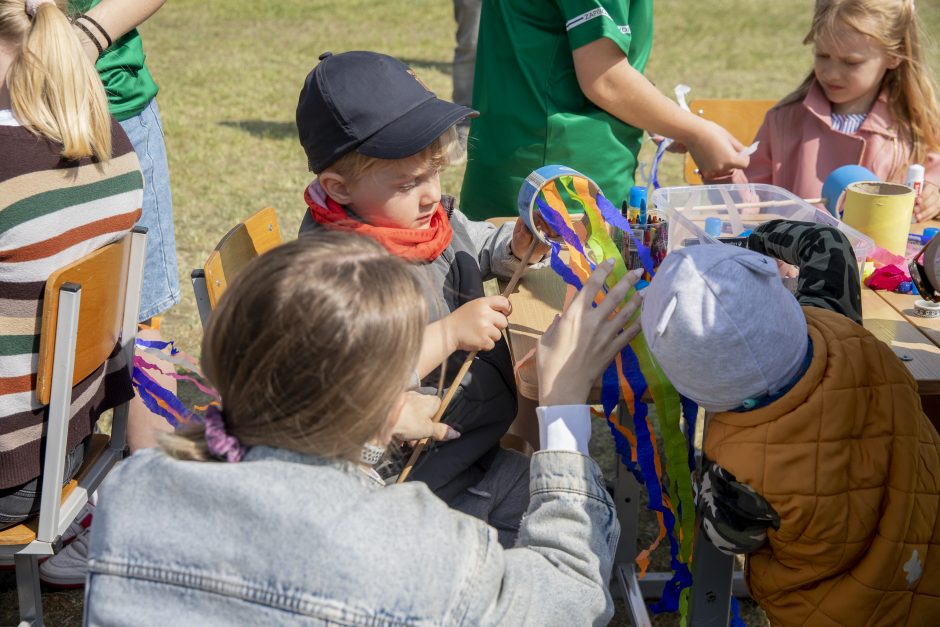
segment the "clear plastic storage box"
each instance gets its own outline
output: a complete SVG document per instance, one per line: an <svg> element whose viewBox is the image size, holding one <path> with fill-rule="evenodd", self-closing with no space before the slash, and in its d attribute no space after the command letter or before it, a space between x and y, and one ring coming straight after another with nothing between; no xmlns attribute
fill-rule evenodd
<svg viewBox="0 0 940 627"><path fill-rule="evenodd" d="M812 222L834 226L847 235L854 249L857 261L861 265L875 249L873 240L843 223L825 210L809 204L782 188L763 184L731 184L660 188L653 193L653 203L656 209L666 214L668 223L668 252L691 244L718 243L716 238L706 234L705 221L709 218L718 218L721 222L721 237L737 236L767 221L778 219Z"/></svg>

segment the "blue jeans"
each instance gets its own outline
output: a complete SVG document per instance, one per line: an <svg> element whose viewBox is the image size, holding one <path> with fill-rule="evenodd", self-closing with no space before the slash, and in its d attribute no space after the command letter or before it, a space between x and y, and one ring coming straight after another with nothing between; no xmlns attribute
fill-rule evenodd
<svg viewBox="0 0 940 627"><path fill-rule="evenodd" d="M0 491L0 529L4 529L21 522L39 513L41 502L41 489L42 475L22 485ZM83 462L87 447L90 442L90 437L83 441L67 453L65 469L63 477L63 486L69 482L78 472ZM43 440L43 450L45 447L45 440Z"/></svg>
<svg viewBox="0 0 940 627"><path fill-rule="evenodd" d="M120 123L131 142L138 157L143 174L144 188L142 215L137 224L148 228L147 248L139 314L139 320L144 321L165 311L180 301L180 293L170 184L166 152L163 137L162 123L157 105L154 98L141 113Z"/></svg>

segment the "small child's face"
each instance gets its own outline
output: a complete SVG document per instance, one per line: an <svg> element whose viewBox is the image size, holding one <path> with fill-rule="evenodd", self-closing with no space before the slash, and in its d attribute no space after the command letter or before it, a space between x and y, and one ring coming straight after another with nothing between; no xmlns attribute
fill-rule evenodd
<svg viewBox="0 0 940 627"><path fill-rule="evenodd" d="M359 180L346 184L351 199L346 205L364 221L374 226L423 230L429 227L431 219L441 199L441 188L438 168L428 162L403 159L372 171Z"/></svg>
<svg viewBox="0 0 940 627"><path fill-rule="evenodd" d="M898 61L887 54L885 50L877 41L848 26L842 26L830 37L823 37L817 40L815 46L815 75L832 107L834 114L866 114L877 97L881 87L882 80L887 70L898 66Z"/></svg>

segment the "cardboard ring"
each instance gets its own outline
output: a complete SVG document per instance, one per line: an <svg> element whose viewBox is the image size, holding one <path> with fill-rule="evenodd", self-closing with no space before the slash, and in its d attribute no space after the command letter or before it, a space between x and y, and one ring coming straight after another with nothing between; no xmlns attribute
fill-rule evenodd
<svg viewBox="0 0 940 627"><path fill-rule="evenodd" d="M537 211L536 200L540 191L549 183L563 176L581 177L587 181L590 193L596 196L600 192L600 188L592 179L573 169L566 166L556 165L546 165L531 172L523 182L519 193L517 205L520 217L529 229L539 241L546 245L551 245L551 241L536 227L535 220Z"/></svg>

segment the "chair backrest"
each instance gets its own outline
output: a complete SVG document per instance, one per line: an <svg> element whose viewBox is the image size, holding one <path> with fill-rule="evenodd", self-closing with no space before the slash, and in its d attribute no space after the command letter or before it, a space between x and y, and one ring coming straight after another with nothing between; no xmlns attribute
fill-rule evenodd
<svg viewBox="0 0 940 627"><path fill-rule="evenodd" d="M701 99L690 102L690 108L692 112L725 128L736 138L746 145L752 143L760 127L767 112L777 102L773 100L717 99ZM685 158L684 171L684 178L687 184L701 184L702 180L692 157L688 153Z"/></svg>
<svg viewBox="0 0 940 627"><path fill-rule="evenodd" d="M251 260L281 243L281 234L275 210L271 207L265 207L231 229L220 241L208 258L204 266L205 280L209 303L214 308L228 284Z"/></svg>
<svg viewBox="0 0 940 627"><path fill-rule="evenodd" d="M118 241L103 247L52 273L47 279L43 303L36 391L38 402L49 405L55 361L56 331L60 291L69 284L80 286L82 295L80 304L72 386L80 382L102 365L112 353L121 337L133 337L137 322L137 311L140 295L140 277L131 277L133 265L132 253L142 255L146 239L135 246L135 237L145 237L143 229L133 231Z"/></svg>

